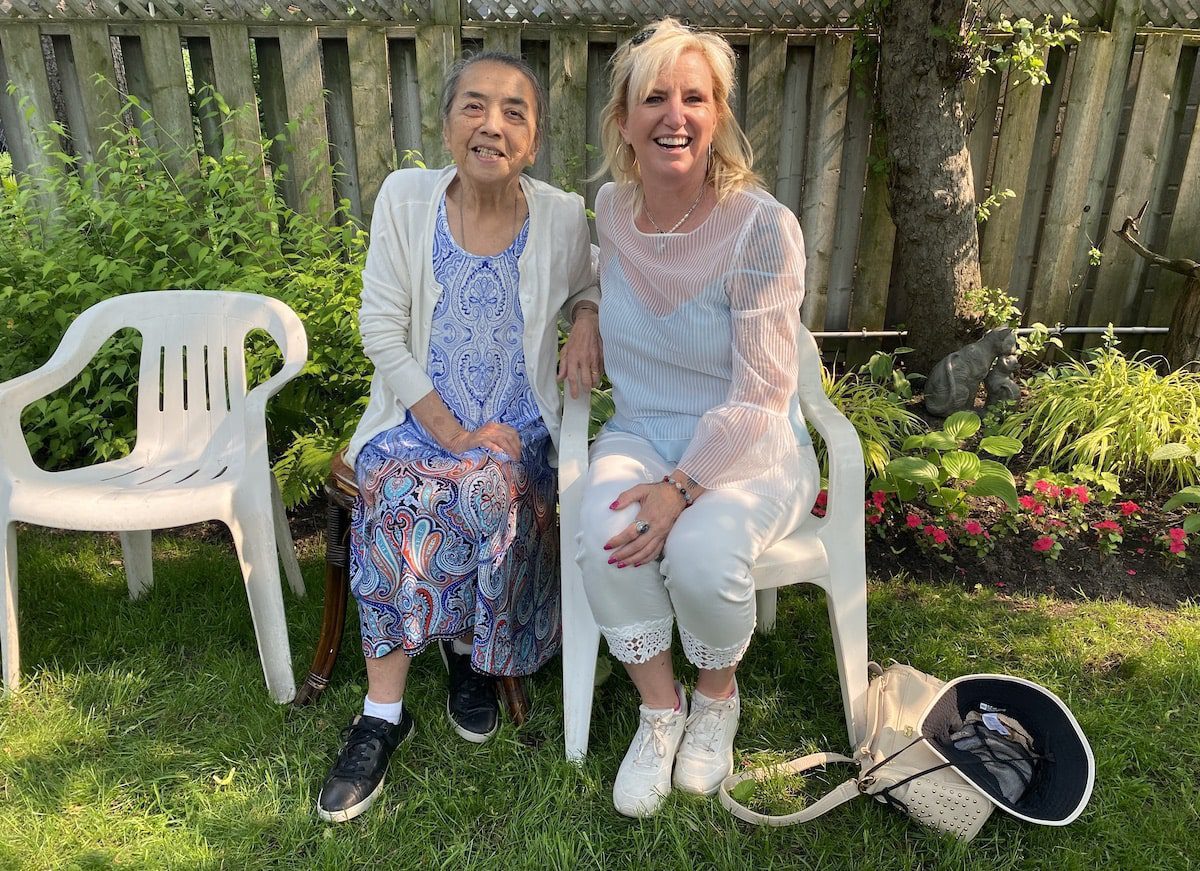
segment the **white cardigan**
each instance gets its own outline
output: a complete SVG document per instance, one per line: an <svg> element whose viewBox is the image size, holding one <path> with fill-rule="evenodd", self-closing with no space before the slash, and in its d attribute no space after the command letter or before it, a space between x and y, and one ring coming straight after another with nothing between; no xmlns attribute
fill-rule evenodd
<svg viewBox="0 0 1200 871"><path fill-rule="evenodd" d="M346 460L353 467L360 449L376 435L403 422L407 409L434 389L426 370L433 314L442 291L433 274L432 253L434 227L439 204L457 169L452 166L440 170L402 169L387 176L375 203L358 321L365 352L374 365L369 403L347 449ZM529 238L519 261L519 295L524 321L523 345L530 384L555 448L558 444L562 400L557 385L557 315L568 316L574 305L583 300L599 301L595 263L582 198L522 174L520 181L529 211Z"/></svg>

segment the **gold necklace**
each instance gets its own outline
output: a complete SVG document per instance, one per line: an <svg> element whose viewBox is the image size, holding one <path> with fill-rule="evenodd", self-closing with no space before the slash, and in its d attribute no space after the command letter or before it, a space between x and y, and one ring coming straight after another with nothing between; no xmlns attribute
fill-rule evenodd
<svg viewBox="0 0 1200 871"><path fill-rule="evenodd" d="M702 183L700 187L697 195L691 206L681 218L668 230L663 230L657 223L649 210L647 202L643 201L643 210L646 215L659 234L665 234L674 233L692 214L699 204L705 192L706 183Z"/></svg>

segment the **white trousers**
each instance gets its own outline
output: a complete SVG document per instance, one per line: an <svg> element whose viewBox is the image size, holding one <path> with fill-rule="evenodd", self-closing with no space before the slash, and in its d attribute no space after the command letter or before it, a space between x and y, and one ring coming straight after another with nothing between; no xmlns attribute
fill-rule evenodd
<svg viewBox="0 0 1200 871"><path fill-rule="evenodd" d="M760 553L798 527L814 503L819 487L819 467L811 445L801 448L802 473L791 496L782 503L743 490L725 489L707 491L680 514L667 539L662 560L619 569L610 563L603 544L635 521L640 507L637 503L616 511L608 508L620 493L638 484L659 481L673 469L646 440L626 433L603 432L593 445L582 503L578 558L590 607L613 655L623 663L642 663L671 646L673 621L677 620L686 657L700 669L721 669L737 664L747 649L755 625L756 611L752 568Z"/></svg>

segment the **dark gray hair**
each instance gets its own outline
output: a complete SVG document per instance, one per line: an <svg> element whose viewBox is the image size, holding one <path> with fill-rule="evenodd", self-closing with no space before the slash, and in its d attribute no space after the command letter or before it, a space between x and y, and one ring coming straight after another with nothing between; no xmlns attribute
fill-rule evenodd
<svg viewBox="0 0 1200 871"><path fill-rule="evenodd" d="M451 67L442 88L440 117L444 126L447 121L464 72L470 67L478 63L491 62L507 66L521 73L527 80L535 95L535 147L540 147L543 140L545 121L547 113L547 98L544 90L533 69L524 59L506 52L495 50L488 50L462 57Z"/></svg>

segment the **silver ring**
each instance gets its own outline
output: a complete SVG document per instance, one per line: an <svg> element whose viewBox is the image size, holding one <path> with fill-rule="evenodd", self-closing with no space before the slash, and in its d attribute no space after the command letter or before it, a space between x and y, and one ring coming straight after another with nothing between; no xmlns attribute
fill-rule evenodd
<svg viewBox="0 0 1200 871"><path fill-rule="evenodd" d="M650 524L643 520L639 520L633 525L638 536L645 535L650 529Z"/></svg>

